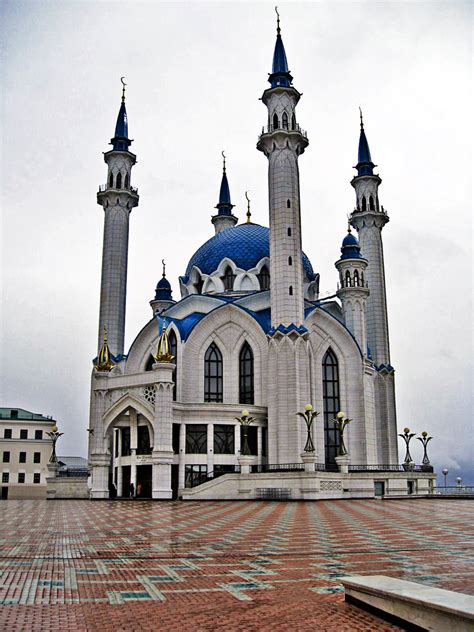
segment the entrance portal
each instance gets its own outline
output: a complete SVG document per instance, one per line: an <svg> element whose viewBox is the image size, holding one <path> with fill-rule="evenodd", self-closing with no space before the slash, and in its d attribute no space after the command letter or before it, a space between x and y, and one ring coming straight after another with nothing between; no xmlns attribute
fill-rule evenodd
<svg viewBox="0 0 474 632"><path fill-rule="evenodd" d="M137 465L137 484L135 492L137 498L152 498L152 465Z"/></svg>
<svg viewBox="0 0 474 632"><path fill-rule="evenodd" d="M130 492L131 472L131 468L128 464L128 466L122 466L122 497L126 498L130 497Z"/></svg>

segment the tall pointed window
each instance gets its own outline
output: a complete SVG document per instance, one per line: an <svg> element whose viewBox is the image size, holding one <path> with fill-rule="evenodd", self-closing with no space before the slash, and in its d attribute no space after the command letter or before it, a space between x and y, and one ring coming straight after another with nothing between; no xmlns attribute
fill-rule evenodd
<svg viewBox="0 0 474 632"><path fill-rule="evenodd" d="M292 124L292 130L296 130L296 120L294 112L292 115L292 120L291 118Z"/></svg>
<svg viewBox="0 0 474 632"><path fill-rule="evenodd" d="M369 206L370 210L374 211L375 209L374 203L374 199L372 195L369 198Z"/></svg>
<svg viewBox="0 0 474 632"><path fill-rule="evenodd" d="M259 282L261 291L262 290L269 290L270 288L270 274L267 266L265 264L261 269L259 274L257 275Z"/></svg>
<svg viewBox="0 0 474 632"><path fill-rule="evenodd" d="M346 270L345 277L345 287L350 287L351 285L351 280L350 271L348 270Z"/></svg>
<svg viewBox="0 0 474 632"><path fill-rule="evenodd" d="M233 288L235 277L230 266L228 266L225 271L223 277L221 277L222 280L224 285L224 289L227 291L233 290Z"/></svg>
<svg viewBox="0 0 474 632"><path fill-rule="evenodd" d="M279 123L277 114L275 113L273 116L273 129L278 129L279 127Z"/></svg>
<svg viewBox="0 0 474 632"><path fill-rule="evenodd" d="M177 387L177 340L175 332L172 330L169 335L169 339L170 351L173 356L174 356L172 361L175 365L175 369L173 370L172 377L174 383L173 386L173 401L176 401Z"/></svg>
<svg viewBox="0 0 474 632"><path fill-rule="evenodd" d="M124 188L127 189L129 189L129 175L128 172L125 176L124 184Z"/></svg>
<svg viewBox="0 0 474 632"><path fill-rule="evenodd" d="M340 409L339 384L338 364L336 356L331 349L328 349L323 359L322 367L323 381L323 397L324 419L325 449L325 463L328 465L335 464L335 458L338 454L339 442L339 435L332 420L336 418L337 413Z"/></svg>
<svg viewBox="0 0 474 632"><path fill-rule="evenodd" d="M245 342L241 349L239 357L239 403L244 404L254 404L254 359L252 350L248 342Z"/></svg>
<svg viewBox="0 0 474 632"><path fill-rule="evenodd" d="M223 364L222 355L217 345L213 342L208 348L205 355L204 364L204 402L223 402Z"/></svg>
<svg viewBox="0 0 474 632"><path fill-rule="evenodd" d="M109 188L113 188L113 173L111 172L109 176Z"/></svg>
<svg viewBox="0 0 474 632"><path fill-rule="evenodd" d="M282 128L288 130L288 116L286 112L283 112L282 117Z"/></svg>
<svg viewBox="0 0 474 632"><path fill-rule="evenodd" d="M120 172L117 174L116 181L116 187L117 189L121 189L122 183L122 175Z"/></svg>
<svg viewBox="0 0 474 632"><path fill-rule="evenodd" d="M363 196L362 199L362 212L365 212L367 209L367 204L365 196Z"/></svg>
<svg viewBox="0 0 474 632"><path fill-rule="evenodd" d="M360 285L359 280L359 274L358 270L355 270L354 273L354 286L358 287Z"/></svg>

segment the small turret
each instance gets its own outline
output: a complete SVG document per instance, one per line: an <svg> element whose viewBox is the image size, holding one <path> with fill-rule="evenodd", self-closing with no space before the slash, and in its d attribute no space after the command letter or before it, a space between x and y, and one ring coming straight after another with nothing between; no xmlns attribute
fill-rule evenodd
<svg viewBox="0 0 474 632"><path fill-rule="evenodd" d="M172 298L172 288L166 276L166 265L164 260L162 260L163 270L162 277L157 284L155 291L155 295L154 300L150 301L150 305L152 308L154 316L164 311L176 303Z"/></svg>
<svg viewBox="0 0 474 632"><path fill-rule="evenodd" d="M335 263L340 279L337 295L341 300L345 324L357 340L363 355L367 356L366 313L366 304L369 293L365 277L368 261L362 257L357 237L351 233L351 229L349 224L348 232L342 243L340 259Z"/></svg>
<svg viewBox="0 0 474 632"><path fill-rule="evenodd" d="M230 191L226 171L226 159L223 151L222 153L223 159L223 171L219 195L219 201L215 208L219 209L217 215L214 215L211 220L215 227L216 234L228 228L234 227L238 220L232 213L234 206L231 202Z"/></svg>

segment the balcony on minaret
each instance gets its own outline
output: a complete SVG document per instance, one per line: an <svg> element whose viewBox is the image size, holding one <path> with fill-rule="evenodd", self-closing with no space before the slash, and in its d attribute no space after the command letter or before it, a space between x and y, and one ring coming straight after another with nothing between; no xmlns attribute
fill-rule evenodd
<svg viewBox="0 0 474 632"><path fill-rule="evenodd" d="M262 127L262 132L259 136L259 140L263 135L271 134L275 132L279 132L292 133L292 132L301 134L305 138L307 139L307 132L301 128L298 124L282 125L276 126L272 124L270 125Z"/></svg>

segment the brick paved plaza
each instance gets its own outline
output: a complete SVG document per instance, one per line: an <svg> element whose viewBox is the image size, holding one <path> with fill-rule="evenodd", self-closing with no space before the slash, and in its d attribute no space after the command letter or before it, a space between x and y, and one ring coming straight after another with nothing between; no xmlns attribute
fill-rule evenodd
<svg viewBox="0 0 474 632"><path fill-rule="evenodd" d="M173 502L5 501L0 504L0 630L280 630L375 631L399 629L344 603L340 578L351 574L385 574L474 595L474 503L460 500L424 499L392 501L252 502Z"/></svg>

